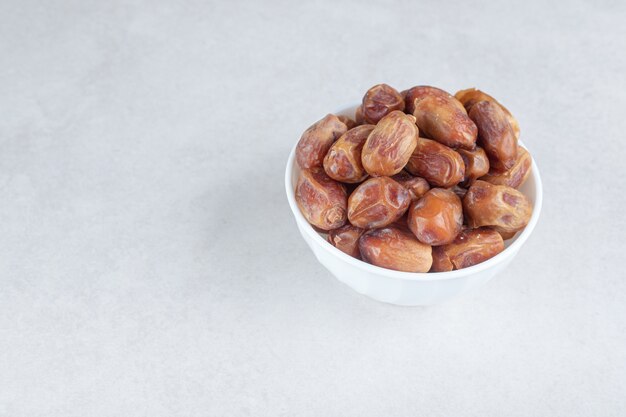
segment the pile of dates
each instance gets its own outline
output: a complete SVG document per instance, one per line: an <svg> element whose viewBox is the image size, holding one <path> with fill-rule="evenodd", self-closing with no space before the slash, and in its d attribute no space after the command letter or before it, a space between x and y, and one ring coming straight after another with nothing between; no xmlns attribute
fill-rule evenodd
<svg viewBox="0 0 626 417"><path fill-rule="evenodd" d="M531 168L531 157L523 147L518 146L519 128L517 121L506 108L491 96L477 89L462 90L453 95L435 87L419 86L400 92L384 83L368 89L353 118L329 114L309 127L303 134L296 148L296 156L301 172L296 185L295 198L303 215L318 231L328 233L329 243L349 255L379 267L408 272L441 272L462 269L483 262L504 250L504 240L511 238L528 224L533 206L526 196L517 190L528 178Z"/></svg>

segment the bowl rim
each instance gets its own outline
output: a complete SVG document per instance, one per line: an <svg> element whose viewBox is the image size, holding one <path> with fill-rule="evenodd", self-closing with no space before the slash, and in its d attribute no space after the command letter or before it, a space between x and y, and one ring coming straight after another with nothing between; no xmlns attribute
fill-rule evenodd
<svg viewBox="0 0 626 417"><path fill-rule="evenodd" d="M320 236L306 220L295 202L295 190L291 182L295 159L296 143L292 148L287 161L285 172L285 187L288 201L299 228L305 232L320 247L342 261L368 273L379 275L401 280L420 281L434 281L461 278L481 272L499 264L515 254L521 248L533 231L538 221L542 207L543 199L543 189L539 170L531 152L531 174L529 180L533 181L535 188L535 200L531 217L528 224L509 246L497 255L479 264L463 269L444 272L428 272L424 273L397 271L370 264L346 254L332 245ZM340 114L355 110L358 104L353 106L346 106L332 114ZM520 139L517 144L528 149Z"/></svg>

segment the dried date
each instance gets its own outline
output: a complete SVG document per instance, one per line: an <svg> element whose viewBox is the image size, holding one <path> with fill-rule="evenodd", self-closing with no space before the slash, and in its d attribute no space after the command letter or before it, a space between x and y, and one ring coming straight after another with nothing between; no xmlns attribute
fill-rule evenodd
<svg viewBox="0 0 626 417"><path fill-rule="evenodd" d="M335 115L329 114L311 126L304 132L299 141L296 148L296 160L301 169L306 169L322 165L325 156L335 140L345 133L348 129L347 125Z"/></svg>
<svg viewBox="0 0 626 417"><path fill-rule="evenodd" d="M391 176L400 172L407 163L417 143L418 133L418 129L415 123L415 118L400 111L393 111L381 119L369 136L362 150L362 162L363 166L368 173L373 176Z"/></svg>
<svg viewBox="0 0 626 417"><path fill-rule="evenodd" d="M488 101L481 101L474 104L470 109L469 116L475 123L478 128L478 143L485 151L489 159L490 169L499 172L507 170L513 167L517 158L517 140L504 112L498 104Z"/></svg>
<svg viewBox="0 0 626 417"><path fill-rule="evenodd" d="M428 181L433 186L448 188L457 184L464 179L465 166L461 155L452 149L433 140L423 138L419 138L417 145L406 166L407 171L416 176L422 177Z"/></svg>
<svg viewBox="0 0 626 417"><path fill-rule="evenodd" d="M394 270L408 272L428 272L432 264L432 250L431 246L420 242L409 232L396 227L389 226L384 228L371 230L364 233L359 240L359 248L363 260L377 266Z"/></svg>
<svg viewBox="0 0 626 417"><path fill-rule="evenodd" d="M349 224L347 224L339 228L329 231L328 236L328 241L339 250L355 258L361 259L358 244L358 240L365 230Z"/></svg>
<svg viewBox="0 0 626 417"><path fill-rule="evenodd" d="M348 131L344 134L332 145L325 158L323 163L324 169L329 176L335 180L347 183L357 183L363 181L368 175L363 166L361 160L361 152L366 140L374 128L374 125L360 125Z"/></svg>
<svg viewBox="0 0 626 417"><path fill-rule="evenodd" d="M383 227L392 223L402 216L407 210L411 200L408 191L402 186L388 177L378 177L368 179L358 187L350 196L348 200L348 219L352 225L362 228L367 229Z"/></svg>
<svg viewBox="0 0 626 417"><path fill-rule="evenodd" d="M514 188L503 185L495 185L478 179L469 189L463 200L463 207L468 225L472 228L487 226L493 227L496 231L506 233L516 232L524 228L528 223L532 214L532 205L526 196Z"/></svg>
<svg viewBox="0 0 626 417"><path fill-rule="evenodd" d="M367 123L376 124L385 116L395 110L404 111L404 100L398 91L386 84L378 84L367 91L362 101L362 108L364 119Z"/></svg>
<svg viewBox="0 0 626 417"><path fill-rule="evenodd" d="M464 178L461 186L469 187L476 179L485 175L489 172L489 160L484 150L479 147L477 147L473 150L458 149L457 151L461 156L464 162Z"/></svg>
<svg viewBox="0 0 626 417"><path fill-rule="evenodd" d="M405 171L401 171L401 172L391 177L394 180L406 188L409 192L410 197L412 201L416 201L426 193L430 188L430 186L427 181L423 178L414 176Z"/></svg>
<svg viewBox="0 0 626 417"><path fill-rule="evenodd" d="M504 250L504 245L503 240L499 233L492 229L484 227L476 229L464 229L451 243L433 248L433 263L431 271L440 272L463 269L483 262L493 257Z"/></svg>
<svg viewBox="0 0 626 417"><path fill-rule="evenodd" d="M516 137L519 138L520 132L520 128L518 122L508 109L491 96L475 88L458 91L455 96L464 106L468 112L474 104L480 101L490 101L498 105L504 111Z"/></svg>
<svg viewBox="0 0 626 417"><path fill-rule="evenodd" d="M490 171L489 173L481 177L480 179L496 185L506 185L515 188L519 188L527 179L531 171L532 159L529 153L522 147L518 145L517 158L513 166L509 169L503 172Z"/></svg>
<svg viewBox="0 0 626 417"><path fill-rule="evenodd" d="M314 168L302 170L298 179L295 192L295 200L306 220L314 226L323 230L331 230L340 227L345 224L347 217L347 194L345 188L339 183L327 176L322 167L314 167Z"/></svg>
<svg viewBox="0 0 626 417"><path fill-rule="evenodd" d="M406 93L406 111L416 116L416 124L424 135L450 147L457 148L474 149L477 137L477 127L469 117L463 105L453 96L440 89L427 86L420 86L409 89Z"/></svg>
<svg viewBox="0 0 626 417"><path fill-rule="evenodd" d="M462 204L460 198L450 190L439 188L429 190L420 200L412 203L408 213L408 225L410 229L420 242L435 246L442 245L452 242L461 230L463 222L463 215Z"/></svg>

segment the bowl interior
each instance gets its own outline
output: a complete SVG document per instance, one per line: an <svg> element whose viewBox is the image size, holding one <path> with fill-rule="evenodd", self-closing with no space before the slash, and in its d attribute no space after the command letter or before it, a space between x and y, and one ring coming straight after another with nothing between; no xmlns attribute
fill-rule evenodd
<svg viewBox="0 0 626 417"><path fill-rule="evenodd" d="M415 273L395 271L375 266L354 258L344 253L327 242L327 234L318 232L306 221L295 202L294 190L301 170L295 161L295 145L293 146L287 165L285 178L287 195L290 205L301 231L311 237L316 244L321 245L327 250L331 251L334 255L359 268L397 278L404 279L423 280L453 278L472 274L488 268L503 260L513 252L518 250L532 232L538 220L542 202L542 189L539 171L534 159L532 159L532 167L528 180L518 189L533 203L533 212L529 224L512 238L505 241L505 250L491 259L471 267L459 270L446 272ZM333 114L349 116L353 119L357 105L343 108ZM526 148L521 139L518 144Z"/></svg>

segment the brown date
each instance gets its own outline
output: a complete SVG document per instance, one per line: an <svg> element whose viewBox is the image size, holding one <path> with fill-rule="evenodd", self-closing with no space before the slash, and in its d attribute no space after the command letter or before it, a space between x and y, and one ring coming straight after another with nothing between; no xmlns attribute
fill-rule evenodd
<svg viewBox="0 0 626 417"><path fill-rule="evenodd" d="M308 222L320 229L325 230L331 230L340 227L345 224L347 216L347 194L344 186L327 176L322 167L313 167L313 168L302 170L298 179L295 191L295 199L303 215Z"/></svg>
<svg viewBox="0 0 626 417"><path fill-rule="evenodd" d="M453 192L462 200L467 192L467 189L459 185L456 185L447 189Z"/></svg>
<svg viewBox="0 0 626 417"><path fill-rule="evenodd" d="M374 128L374 125L362 125L354 128L343 134L337 141L333 143L330 149L326 155L323 162L324 169L329 176L335 180L347 183L357 183L363 181L368 175L363 166L361 160L361 152L366 140Z"/></svg>
<svg viewBox="0 0 626 417"><path fill-rule="evenodd" d="M415 110L415 100L423 97L427 95L438 96L445 98L453 97L447 92L438 88L430 86L416 86L404 91L400 93L405 101L405 112L409 114L413 114ZM465 107L457 100L453 100L449 103L461 111L465 110Z"/></svg>
<svg viewBox="0 0 626 417"><path fill-rule="evenodd" d="M508 109L491 96L475 88L469 88L471 89L461 90L456 93L455 96L464 106L468 112L473 105L474 104L480 101L490 101L500 106L500 108L504 111L517 139L519 138L520 132L520 128L518 122Z"/></svg>
<svg viewBox="0 0 626 417"><path fill-rule="evenodd" d="M504 241L508 240L514 237L517 233L518 232L504 232L500 231L499 233Z"/></svg>
<svg viewBox="0 0 626 417"><path fill-rule="evenodd" d="M531 171L532 159L529 153L522 147L518 145L517 158L514 165L509 169L503 172L495 172L491 171L480 179L496 185L506 185L515 188L519 188L527 179Z"/></svg>
<svg viewBox="0 0 626 417"><path fill-rule="evenodd" d="M408 232L412 233L409 228L408 225L408 210L405 214L398 219L389 225L392 227L400 228L401 229Z"/></svg>
<svg viewBox="0 0 626 417"><path fill-rule="evenodd" d="M391 176L400 172L408 161L417 143L418 133L418 129L415 123L415 118L400 111L393 111L381 119L369 136L362 150L362 162L363 166L368 173L373 176Z"/></svg>
<svg viewBox="0 0 626 417"><path fill-rule="evenodd" d="M484 149L477 147L473 150L458 149L457 151L461 156L464 162L465 170L464 178L462 184L464 186L469 186L477 179L485 175L489 172L489 161Z"/></svg>
<svg viewBox="0 0 626 417"><path fill-rule="evenodd" d="M503 185L495 185L478 179L469 189L463 200L463 207L468 225L472 228L477 228L483 226L492 226L496 231L506 233L515 232L524 228L529 222L532 212L532 205L526 196L514 188Z"/></svg>
<svg viewBox="0 0 626 417"><path fill-rule="evenodd" d="M388 177L375 177L367 180L357 187L357 188L350 196L348 200L348 218L351 224L358 227L366 229L381 227L391 224L403 215L408 208L410 201L409 192L402 186Z"/></svg>
<svg viewBox="0 0 626 417"><path fill-rule="evenodd" d="M357 126L356 122L354 120L347 116L341 115L337 115L337 118L346 125L347 129L349 130Z"/></svg>
<svg viewBox="0 0 626 417"><path fill-rule="evenodd" d="M432 250L433 263L429 272L446 272L454 270L454 266L451 261L442 250L443 246L433 247Z"/></svg>
<svg viewBox="0 0 626 417"><path fill-rule="evenodd" d="M403 230L400 228L390 226L385 228L370 230L364 233L359 240L359 248L363 260L369 263L380 267L407 272L428 272L432 264L432 249L429 245L419 242L411 232Z"/></svg>
<svg viewBox="0 0 626 417"><path fill-rule="evenodd" d="M412 203L408 213L408 225L410 229L420 242L435 246L442 245L452 242L461 230L463 222L463 213L461 199L452 191L440 188L430 189L420 200Z"/></svg>
<svg viewBox="0 0 626 417"><path fill-rule="evenodd" d="M408 90L402 90L404 91L400 91L400 95L402 99L405 103L405 112L407 112L406 104L407 106L406 99Z"/></svg>
<svg viewBox="0 0 626 417"><path fill-rule="evenodd" d="M420 130L425 135L447 146L457 148L474 149L477 137L477 127L469 117L463 105L453 96L440 89L428 86L417 86L406 91L406 111L416 116L416 123Z"/></svg>
<svg viewBox="0 0 626 417"><path fill-rule="evenodd" d="M358 246L358 240L365 230L348 224L328 232L328 241L334 246L343 252L355 258L360 259L360 254Z"/></svg>
<svg viewBox="0 0 626 417"><path fill-rule="evenodd" d="M404 111L404 100L398 91L391 87L385 84L378 84L367 91L362 101L362 109L365 121L371 124L376 124L386 115L395 110Z"/></svg>
<svg viewBox="0 0 626 417"><path fill-rule="evenodd" d="M517 139L505 114L498 104L488 101L481 101L474 104L470 109L469 116L475 123L478 128L478 144L483 147L489 159L490 167L493 171L501 172L512 168L515 163L517 156Z"/></svg>
<svg viewBox="0 0 626 417"><path fill-rule="evenodd" d="M410 197L412 201L416 201L430 189L430 185L428 183L425 179L420 177L416 177L403 170L399 173L391 177L394 180L406 188L409 192Z"/></svg>
<svg viewBox="0 0 626 417"><path fill-rule="evenodd" d="M296 147L296 160L301 169L306 169L322 165L324 157L332 145L334 141L348 130L347 125L336 116L329 113L327 116L310 126L302 135Z"/></svg>
<svg viewBox="0 0 626 417"><path fill-rule="evenodd" d="M363 113L363 108L361 104L360 106L358 106L355 112L355 122L357 126L360 125L366 124Z"/></svg>
<svg viewBox="0 0 626 417"><path fill-rule="evenodd" d="M464 229L460 233L451 243L433 248L433 263L431 271L440 272L463 269L483 262L493 257L504 250L504 245L503 240L499 233L492 229L484 227L476 229Z"/></svg>
<svg viewBox="0 0 626 417"><path fill-rule="evenodd" d="M422 177L428 181L431 185L446 188L454 186L463 180L465 167L461 155L448 147L433 140L422 138L418 138L417 145L406 166L406 170L410 173L416 176Z"/></svg>

